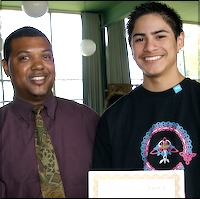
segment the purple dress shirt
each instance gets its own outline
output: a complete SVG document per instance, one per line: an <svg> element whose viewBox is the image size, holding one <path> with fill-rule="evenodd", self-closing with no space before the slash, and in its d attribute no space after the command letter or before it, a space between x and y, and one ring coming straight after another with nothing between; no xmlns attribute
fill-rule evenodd
<svg viewBox="0 0 200 199"><path fill-rule="evenodd" d="M73 101L56 97L52 95L42 104L46 107L42 112L47 128L53 143L59 166L65 190L66 197L73 198L84 198L88 197L87 188L87 177L88 171L91 167L91 161L93 144L97 125L100 117L96 112L85 105L77 103ZM34 116L32 112L32 105L24 102L14 97L14 101L0 109L0 176L0 198L41 198L41 195L37 165L34 141Z"/></svg>

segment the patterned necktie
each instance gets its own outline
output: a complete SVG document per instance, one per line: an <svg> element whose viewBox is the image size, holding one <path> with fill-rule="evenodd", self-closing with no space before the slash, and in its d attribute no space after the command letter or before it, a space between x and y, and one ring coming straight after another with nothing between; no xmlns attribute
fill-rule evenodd
<svg viewBox="0 0 200 199"><path fill-rule="evenodd" d="M35 131L35 142L36 152L38 163L38 168L40 180L42 196L44 198L65 198L64 188L62 182L62 180L60 174L56 156L54 150L49 134L46 129L44 124L43 119L40 113L44 106L33 106L33 111L35 115L35 122L36 126Z"/></svg>

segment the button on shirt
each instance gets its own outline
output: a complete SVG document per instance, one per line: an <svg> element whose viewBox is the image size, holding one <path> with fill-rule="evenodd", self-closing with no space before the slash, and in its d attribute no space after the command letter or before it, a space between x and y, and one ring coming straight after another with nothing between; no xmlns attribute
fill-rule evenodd
<svg viewBox="0 0 200 199"><path fill-rule="evenodd" d="M56 97L52 95L42 104L46 107L41 113L44 119L53 143L57 157L62 179L67 197L73 198L76 197L82 198L87 197L87 173L91 166L92 149L97 125L100 117L97 113L85 105L77 103L73 101ZM32 112L32 105L15 98L14 101L0 109L0 159L1 163L0 182L0 197L19 198L29 197L36 198L41 198L39 179L37 168L34 140L35 131L34 116Z"/></svg>

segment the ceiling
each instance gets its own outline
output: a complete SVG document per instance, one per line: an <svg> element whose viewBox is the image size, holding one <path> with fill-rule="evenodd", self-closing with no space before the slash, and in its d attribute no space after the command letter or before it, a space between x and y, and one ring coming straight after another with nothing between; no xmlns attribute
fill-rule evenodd
<svg viewBox="0 0 200 199"><path fill-rule="evenodd" d="M121 1L48 1L49 9L49 10L54 11L58 10L67 11L75 13L78 13L83 11L92 12L103 12L113 7ZM3 0L2 2L2 6L16 7L20 7L22 3L22 1L5 1Z"/></svg>
<svg viewBox="0 0 200 199"><path fill-rule="evenodd" d="M146 1L48 1L49 11L53 11L54 12L59 11L71 13L92 12L99 13L102 15L103 21L103 25L107 25L120 19L127 17L134 8L137 5ZM178 11L182 18L184 22L197 23L198 23L198 11L199 1L161 1L166 3L171 6ZM13 9L20 10L21 8L22 1L3 1L5 0L1 1L2 7L3 8L7 9L11 8Z"/></svg>

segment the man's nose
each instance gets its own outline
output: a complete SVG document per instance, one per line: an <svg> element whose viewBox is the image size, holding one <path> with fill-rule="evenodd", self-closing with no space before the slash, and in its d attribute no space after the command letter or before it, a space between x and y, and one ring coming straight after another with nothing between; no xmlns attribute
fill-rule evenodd
<svg viewBox="0 0 200 199"><path fill-rule="evenodd" d="M151 38L150 38L146 39L146 40L144 48L144 51L146 51L150 52L155 50L156 48L157 50L157 41L156 43L155 39Z"/></svg>
<svg viewBox="0 0 200 199"><path fill-rule="evenodd" d="M41 59L37 58L34 58L32 61L32 62L31 66L32 70L42 70L44 67L44 65Z"/></svg>

